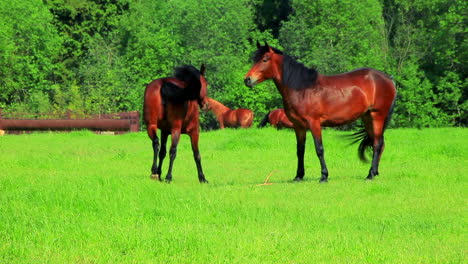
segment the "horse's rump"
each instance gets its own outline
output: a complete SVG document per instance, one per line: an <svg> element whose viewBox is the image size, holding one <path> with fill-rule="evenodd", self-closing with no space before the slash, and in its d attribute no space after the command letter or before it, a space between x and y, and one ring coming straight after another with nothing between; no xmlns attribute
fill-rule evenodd
<svg viewBox="0 0 468 264"><path fill-rule="evenodd" d="M240 126L244 128L249 127L252 125L253 121L253 111L249 110L251 109L240 108L240 109L235 110L236 112L238 122Z"/></svg>

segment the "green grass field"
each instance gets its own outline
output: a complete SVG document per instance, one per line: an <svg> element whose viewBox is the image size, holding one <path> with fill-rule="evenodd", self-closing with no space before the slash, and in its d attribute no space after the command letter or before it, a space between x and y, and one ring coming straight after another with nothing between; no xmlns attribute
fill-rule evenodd
<svg viewBox="0 0 468 264"><path fill-rule="evenodd" d="M152 156L151 143L144 132L115 136L96 135L89 132L47 133L0 137L0 263L467 263L467 231L468 130L455 128L418 130L414 129L387 130L386 147L381 163L380 174L374 181L365 181L369 167L357 159L357 145L349 146L349 141L341 136L348 133L329 130L324 130L324 147L330 175L329 184L319 184L319 165L309 133L306 151L306 182L292 183L296 167L295 135L292 131L268 129L229 130L201 133L200 144L203 166L209 185L199 185L188 137L184 135L180 142L171 185L149 179ZM272 172L271 185L258 186Z"/></svg>

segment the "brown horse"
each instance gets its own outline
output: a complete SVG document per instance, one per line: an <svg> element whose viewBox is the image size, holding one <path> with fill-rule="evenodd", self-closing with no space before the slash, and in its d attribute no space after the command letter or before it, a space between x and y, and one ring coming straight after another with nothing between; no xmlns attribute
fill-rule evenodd
<svg viewBox="0 0 468 264"><path fill-rule="evenodd" d="M253 55L254 64L245 77L244 82L249 87L269 79L273 80L282 97L286 115L293 123L296 135L298 164L296 176L294 180L299 181L304 178L304 158L306 135L306 130L311 130L314 140L316 153L319 158L321 166L321 175L320 182L326 182L328 178L328 170L325 162L321 131L321 126L338 126L349 123L361 117L365 129L355 134L361 142L358 151L360 159L365 161L365 151L368 147L373 149L372 164L367 179L373 179L378 173L379 162L384 148L384 131L390 120L396 96L396 91L394 83L390 77L384 73L374 69L368 68L357 69L350 72L331 76L320 75L315 69L308 68L277 49L270 47L266 43L262 47L257 41L257 50Z"/></svg>
<svg viewBox="0 0 468 264"><path fill-rule="evenodd" d="M236 128L238 127L247 128L251 126L253 121L253 111L243 108L235 109L231 109L219 102L211 98L207 98L207 109L212 111L216 117L220 125L220 128L223 129L226 127Z"/></svg>
<svg viewBox="0 0 468 264"><path fill-rule="evenodd" d="M146 87L144 99L144 118L147 128L148 135L151 139L154 153L151 178L161 180L161 174L162 164L166 154L166 144L169 134L171 135L170 162L168 172L165 179L166 182L171 182L173 163L176 156L177 146L181 133L190 135L193 153L198 173L198 178L201 183L207 183L202 168L198 145L199 137L199 111L198 106L202 107L206 104L207 88L207 82L204 76L205 68L202 64L200 71L192 66L183 66L175 69L174 77L168 77L154 80ZM159 150L159 142L157 134L157 129L161 129L161 149ZM159 165L157 165L157 161L158 151L159 151Z"/></svg>
<svg viewBox="0 0 468 264"><path fill-rule="evenodd" d="M274 127L278 129L285 128L294 128L293 124L288 118L285 113L284 109L275 109L277 110L273 110L266 114L264 118L260 123L258 127L260 128L264 127L267 123L269 123Z"/></svg>

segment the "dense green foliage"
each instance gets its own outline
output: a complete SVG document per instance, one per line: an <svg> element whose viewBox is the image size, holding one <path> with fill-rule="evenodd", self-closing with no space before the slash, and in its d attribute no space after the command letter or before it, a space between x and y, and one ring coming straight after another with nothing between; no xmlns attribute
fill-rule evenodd
<svg viewBox="0 0 468 264"><path fill-rule="evenodd" d="M0 0L0 108L12 112L63 112L69 110L79 113L98 113L141 109L144 86L153 79L169 75L174 67L183 64L206 64L210 95L231 107L246 107L255 110L257 120L271 109L281 107L281 99L271 81L251 89L244 87L242 80L251 64L249 57L254 50L256 40L265 41L295 57L307 66L315 67L323 74L335 74L361 67L373 67L391 74L398 83L399 96L393 125L407 127L468 125L467 57L467 2L462 0L368 0L364 1L296 0L283 1L251 0L167 0L78 0Z"/></svg>
<svg viewBox="0 0 468 264"><path fill-rule="evenodd" d="M151 144L144 132L117 136L106 136L83 132L57 134L49 133L0 137L0 263L360 263L466 263L466 231L468 215L466 210L468 130L459 128L436 129L389 129L386 134L386 146L380 169L381 175L371 182L364 180L370 165L361 163L356 156L357 145L350 147L340 131L324 130L324 143L331 177L328 184L319 184L320 166L313 147L313 141L309 139L306 150L306 181L292 184L296 164L295 137L291 130L258 129L213 131L201 133L200 144L204 170L210 184L199 185L188 137L182 136L174 167L172 184L159 183L149 179L152 156ZM258 186L271 173L271 185ZM434 138L444 138L444 144Z"/></svg>

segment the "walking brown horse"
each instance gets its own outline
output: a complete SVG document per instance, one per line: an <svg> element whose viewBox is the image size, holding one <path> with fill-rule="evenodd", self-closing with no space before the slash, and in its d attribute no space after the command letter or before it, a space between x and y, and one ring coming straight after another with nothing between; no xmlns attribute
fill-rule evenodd
<svg viewBox="0 0 468 264"><path fill-rule="evenodd" d="M194 158L197 168L198 178L201 183L207 183L202 168L198 145L199 137L199 111L198 106L202 107L206 104L207 88L207 82L204 76L205 70L204 64L199 71L192 66L183 66L175 69L175 73L173 77L168 77L154 80L146 87L144 99L144 120L146 124L148 136L151 138L154 153L153 162L151 170L151 178L161 181L161 174L162 164L166 154L166 144L169 134L171 135L170 162L168 172L165 179L166 182L171 182L172 178L172 169L177 150L180 134L186 134L190 136ZM157 134L157 129L161 129L161 150ZM159 153L159 164L157 165L158 151Z"/></svg>
<svg viewBox="0 0 468 264"><path fill-rule="evenodd" d="M277 110L273 110L266 114L264 118L260 123L258 127L260 128L264 127L267 123L269 123L274 127L278 129L285 128L294 128L293 124L288 118L285 113L284 109L275 109Z"/></svg>
<svg viewBox="0 0 468 264"><path fill-rule="evenodd" d="M369 68L363 68L337 75L329 76L321 75L314 69L310 69L279 50L271 47L266 43L262 47L257 41L257 50L253 56L254 65L245 76L244 82L249 87L269 79L273 80L283 99L285 113L292 122L294 127L297 141L297 151L298 163L295 181L303 181L304 173L304 158L306 135L306 130L311 130L314 139L315 149L321 165L321 175L320 182L326 182L328 178L328 170L325 162L321 131L322 126L340 126L354 121L360 117L364 124L364 129L355 134L361 142L357 152L362 160L366 160L364 151L368 148L373 148L372 164L366 179L372 180L378 173L379 162L384 148L384 132L390 120L396 96L396 90L393 80L386 74L377 70Z"/></svg>
<svg viewBox="0 0 468 264"><path fill-rule="evenodd" d="M221 130L225 127L237 128L239 127L246 128L251 127L253 120L253 110L243 108L235 109L234 110L211 98L207 98L207 109L212 111L215 115L220 125Z"/></svg>

